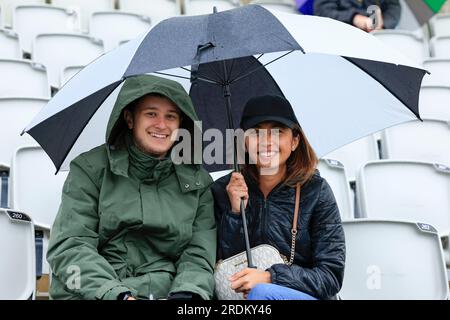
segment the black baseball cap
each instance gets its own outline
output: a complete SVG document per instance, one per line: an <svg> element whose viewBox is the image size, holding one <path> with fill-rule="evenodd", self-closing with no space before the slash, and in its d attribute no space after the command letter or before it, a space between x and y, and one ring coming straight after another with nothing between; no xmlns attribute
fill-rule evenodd
<svg viewBox="0 0 450 320"><path fill-rule="evenodd" d="M288 100L281 96L275 95L265 95L252 98L246 103L241 119L240 127L244 130L247 130L256 126L257 124L268 121L273 121L278 122L292 129L293 129L294 125L299 125L299 124L291 105Z"/></svg>

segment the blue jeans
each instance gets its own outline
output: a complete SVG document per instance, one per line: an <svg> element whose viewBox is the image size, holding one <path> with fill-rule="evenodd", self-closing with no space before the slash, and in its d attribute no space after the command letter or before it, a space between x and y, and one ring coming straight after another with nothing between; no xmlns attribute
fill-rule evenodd
<svg viewBox="0 0 450 320"><path fill-rule="evenodd" d="M258 284L249 292L247 300L317 300L317 299L305 293L290 288L277 285L273 284Z"/></svg>

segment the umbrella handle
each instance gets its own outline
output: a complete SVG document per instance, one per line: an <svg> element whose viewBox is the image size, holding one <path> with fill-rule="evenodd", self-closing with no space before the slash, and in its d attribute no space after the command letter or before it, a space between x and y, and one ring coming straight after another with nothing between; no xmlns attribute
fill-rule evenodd
<svg viewBox="0 0 450 320"><path fill-rule="evenodd" d="M240 209L243 222L244 237L246 250L247 260L248 264L248 268L257 268L253 264L252 258L251 251L248 234L247 223L245 213L244 201L242 198L240 204Z"/></svg>

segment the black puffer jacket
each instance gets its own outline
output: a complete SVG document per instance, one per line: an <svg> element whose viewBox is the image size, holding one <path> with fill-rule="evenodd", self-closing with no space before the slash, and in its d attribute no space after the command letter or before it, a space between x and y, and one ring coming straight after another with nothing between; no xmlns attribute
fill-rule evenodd
<svg viewBox="0 0 450 320"><path fill-rule="evenodd" d="M315 175L301 188L301 196L295 257L293 265L277 264L268 269L272 277L272 283L298 290L320 299L326 299L331 298L339 292L343 281L345 260L345 239L338 208L332 191L325 179L316 171ZM256 184L251 179L245 178L249 191L249 200L246 212L251 247L261 244L269 244L275 247L286 257L290 257L291 232L295 202L295 188L290 187L280 184L271 191L266 200ZM232 212L226 188L231 175L227 175L216 181L212 187L215 204L215 211L218 233L218 259L224 259L236 254L245 250L241 216Z"/></svg>
<svg viewBox="0 0 450 320"><path fill-rule="evenodd" d="M372 5L376 5L380 7L383 17L385 29L392 29L396 27L399 22L401 14L401 8L399 0L315 0L314 5L314 12L316 15L328 17L350 24L352 24L353 19L356 14L361 14L367 16L371 14L367 12L368 7Z"/></svg>

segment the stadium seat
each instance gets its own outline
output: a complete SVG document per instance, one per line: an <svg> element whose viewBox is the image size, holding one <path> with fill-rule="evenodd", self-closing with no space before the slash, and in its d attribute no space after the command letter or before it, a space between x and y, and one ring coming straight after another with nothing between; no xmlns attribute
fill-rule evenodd
<svg viewBox="0 0 450 320"><path fill-rule="evenodd" d="M33 40L37 34L50 33L71 33L80 31L80 27L78 17L76 11L47 5L36 5L22 6L22 5L15 8L13 19L13 30L18 33L20 42L21 49L26 53L31 53Z"/></svg>
<svg viewBox="0 0 450 320"><path fill-rule="evenodd" d="M14 153L18 147L35 143L33 139L27 134L20 136L23 129L44 106L48 101L48 99L38 98L19 98L0 98L0 117L1 121L0 130L0 163L3 163L9 166Z"/></svg>
<svg viewBox="0 0 450 320"><path fill-rule="evenodd" d="M59 88L61 84L60 81L60 76L65 67L75 65L86 65L103 54L104 50L102 41L97 39L92 38L86 35L68 34L38 34L34 40L32 53L34 61L44 64L47 68L49 83L52 87Z"/></svg>
<svg viewBox="0 0 450 320"><path fill-rule="evenodd" d="M442 86L424 85L421 87L419 103L419 108L421 116L426 119L436 119L446 121L450 121L450 82L448 86Z"/></svg>
<svg viewBox="0 0 450 320"><path fill-rule="evenodd" d="M61 87L68 81L77 73L82 69L83 69L84 66L69 66L65 67L60 75L60 81Z"/></svg>
<svg viewBox="0 0 450 320"><path fill-rule="evenodd" d="M424 77L422 84L427 85L446 86L450 87L450 59L431 58L431 59L424 60L423 65L424 69L430 72L431 74Z"/></svg>
<svg viewBox="0 0 450 320"><path fill-rule="evenodd" d="M379 39L384 42L391 47L398 50L408 57L414 62L420 65L424 59L428 58L429 55L427 46L423 39L419 37L413 32L396 30L380 30L378 31L374 31L370 34L372 34Z"/></svg>
<svg viewBox="0 0 450 320"><path fill-rule="evenodd" d="M228 0L184 0L184 11L186 15L194 15L209 14L213 13L213 8L216 7L219 12L235 8L240 5L238 1Z"/></svg>
<svg viewBox="0 0 450 320"><path fill-rule="evenodd" d="M432 56L434 57L446 59L450 59L450 35L448 36L439 36L435 37L430 40L430 51Z"/></svg>
<svg viewBox="0 0 450 320"><path fill-rule="evenodd" d="M179 16L181 13L181 5L180 0L154 0L150 1L146 0L118 0L119 9L122 11L127 12L142 14L149 16L151 20L152 26L163 20L175 16Z"/></svg>
<svg viewBox="0 0 450 320"><path fill-rule="evenodd" d="M449 36L450 34L450 14L446 13L448 14L439 14L435 15L431 20L430 18L430 27L431 31L434 36Z"/></svg>
<svg viewBox="0 0 450 320"><path fill-rule="evenodd" d="M86 33L90 32L89 31L89 18L92 13L98 11L105 11L114 10L114 4L115 0L61 0L51 0L52 5L66 8L74 10L79 14L81 25L81 30Z"/></svg>
<svg viewBox="0 0 450 320"><path fill-rule="evenodd" d="M381 160L374 162L370 162L361 168L356 183L360 210L362 218L379 219L387 219L411 221L419 221L433 225L441 233L450 230L450 167L446 165L423 162L392 160Z"/></svg>
<svg viewBox="0 0 450 320"><path fill-rule="evenodd" d="M146 16L137 14L120 12L118 11L111 11L107 12L96 12L91 15L89 27L90 29L90 35L103 40L106 52L118 46L121 41L133 39L146 32L150 29L151 23L150 18ZM119 28L116 26L122 26Z"/></svg>
<svg viewBox="0 0 450 320"><path fill-rule="evenodd" d="M318 169L322 177L326 179L332 190L336 200L342 219L354 219L353 204L350 187L345 169L343 165L339 161L331 159L321 159L319 162Z"/></svg>
<svg viewBox="0 0 450 320"><path fill-rule="evenodd" d="M27 146L18 148L14 155L11 165L11 170L10 181L11 185L10 192L10 206L15 209L28 212L33 219L35 225L50 230L59 207L61 199L62 187L67 176L67 172L60 172L55 176L55 167L45 152L39 146Z"/></svg>
<svg viewBox="0 0 450 320"><path fill-rule="evenodd" d="M446 164L450 166L450 123L439 120L425 120L422 122L418 120L401 124L384 130L382 134L382 149L383 157L387 159L405 159L423 161Z"/></svg>
<svg viewBox="0 0 450 320"><path fill-rule="evenodd" d="M0 74L0 97L12 97L16 96L23 97L42 97L46 98L50 96L50 87L49 89L46 69L43 65L31 62L27 60L0 59L0 70L2 71Z"/></svg>
<svg viewBox="0 0 450 320"><path fill-rule="evenodd" d="M250 4L257 4L267 9L272 10L280 11L288 13L293 13L300 14L297 9L294 1L286 0L282 1L270 0L255 0L250 2L252 3Z"/></svg>
<svg viewBox="0 0 450 320"><path fill-rule="evenodd" d="M14 210L0 209L0 251L1 255L0 272L0 300L19 300L34 299L36 278L35 271L35 255L34 232L33 222L27 214Z"/></svg>
<svg viewBox="0 0 450 320"><path fill-rule="evenodd" d="M338 160L345 168L349 181L354 181L359 167L369 161L375 160L379 160L379 155L377 141L374 135L370 135L360 139L342 147L330 153L323 158Z"/></svg>
<svg viewBox="0 0 450 320"><path fill-rule="evenodd" d="M356 220L343 222L346 239L346 261L343 285L339 295L341 299L348 300L443 300L448 299L448 286L447 277L442 250L439 237L434 231L432 226L422 223L358 219Z"/></svg>
<svg viewBox="0 0 450 320"><path fill-rule="evenodd" d="M0 59L21 59L22 57L18 37L16 33L10 30L6 29L0 29Z"/></svg>
<svg viewBox="0 0 450 320"><path fill-rule="evenodd" d="M11 27L12 25L12 18L14 10L14 8L18 5L39 4L45 4L45 0L0 0L1 11L1 15L0 19L3 23L3 28L4 27ZM2 25L2 24L0 24L1 27Z"/></svg>

